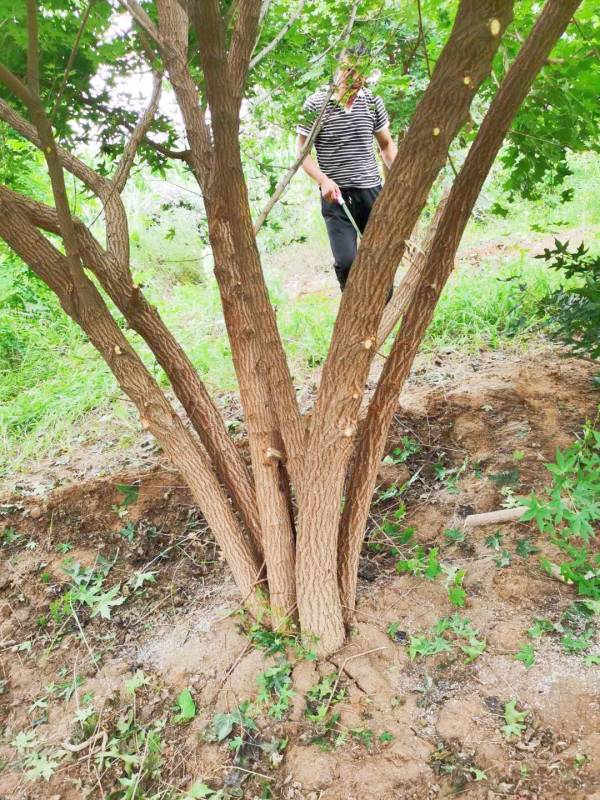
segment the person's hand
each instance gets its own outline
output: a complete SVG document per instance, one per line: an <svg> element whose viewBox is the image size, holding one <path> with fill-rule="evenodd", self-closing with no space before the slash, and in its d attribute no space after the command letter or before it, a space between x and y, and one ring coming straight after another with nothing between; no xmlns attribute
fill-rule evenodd
<svg viewBox="0 0 600 800"><path fill-rule="evenodd" d="M341 198L341 191L339 187L332 179L325 177L320 184L321 193L325 200L330 202L334 202Z"/></svg>

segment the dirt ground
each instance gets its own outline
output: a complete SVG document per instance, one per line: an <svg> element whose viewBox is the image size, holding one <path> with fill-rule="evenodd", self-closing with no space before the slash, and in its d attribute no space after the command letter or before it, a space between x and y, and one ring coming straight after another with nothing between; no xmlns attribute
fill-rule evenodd
<svg viewBox="0 0 600 800"><path fill-rule="evenodd" d="M502 547L512 555L505 565L485 541L497 528L468 529L461 540L448 540L446 529L461 529L465 515L491 510L548 482L544 463L575 437L585 419L594 416L600 396L590 383L594 366L548 350L522 356L488 352L472 358L450 354L417 371L403 396L387 448L390 454L408 437L419 445L404 463L383 463L361 566L357 623L346 647L327 662L318 663L289 651L294 693L281 721L260 700L257 676L282 662L252 644L235 589L213 541L178 474L154 456L151 465L60 489L42 497L6 496L0 502L4 557L0 569L0 799L150 798L181 797L198 781L225 794L190 793L187 797L281 798L285 800L399 800L403 798L600 798L600 687L598 666L587 665L581 655L565 654L554 634L536 641L536 661L530 669L514 657L536 617L558 622L574 600L573 589L541 571L537 554L517 555L518 542L526 537L551 558L552 550L529 524L502 525ZM442 564L465 571L466 606L459 610L486 643L485 651L469 663L456 638L447 652L410 659L408 642L453 613L443 575L434 581L395 572L396 560L378 534L403 506L403 523L427 552L437 546ZM79 582L86 585L85 566L105 571L101 591L117 586L108 620L85 604L60 606L60 599ZM254 702L256 731L243 730L236 756L226 736L221 743L208 740L217 715L231 713L247 700ZM310 719L311 688L336 673L325 720ZM513 700L525 715L521 735L508 740L502 731L506 704ZM195 704L194 715L177 723L177 696L188 688ZM588 654L600 654L597 635ZM65 559L81 566L65 573ZM411 483L400 497L397 485Z"/></svg>

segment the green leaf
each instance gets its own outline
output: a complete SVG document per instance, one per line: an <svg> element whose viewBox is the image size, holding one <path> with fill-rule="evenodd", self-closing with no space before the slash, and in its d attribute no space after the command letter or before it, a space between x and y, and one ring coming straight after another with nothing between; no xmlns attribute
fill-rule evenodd
<svg viewBox="0 0 600 800"><path fill-rule="evenodd" d="M539 548L536 547L529 538L524 538L517 540L516 549L516 554L524 558L528 558L532 554L539 552Z"/></svg>
<svg viewBox="0 0 600 800"><path fill-rule="evenodd" d="M479 640L474 637L469 639L469 641L467 645L460 644L459 647L465 654L467 656L466 663L471 663L485 651L487 644L486 640Z"/></svg>
<svg viewBox="0 0 600 800"><path fill-rule="evenodd" d="M502 732L507 739L520 736L526 727L524 723L527 717L529 712L525 711L518 711L516 708L516 699L513 698L505 704L504 713L505 725L502 726Z"/></svg>
<svg viewBox="0 0 600 800"><path fill-rule="evenodd" d="M514 656L515 660L522 662L528 671L534 664L536 659L535 651L532 645L528 643L521 643L520 649Z"/></svg>
<svg viewBox="0 0 600 800"><path fill-rule="evenodd" d="M456 528L453 528L444 530L444 535L449 541L457 543L460 542L464 542L466 538L465 533L463 530Z"/></svg>
<svg viewBox="0 0 600 800"><path fill-rule="evenodd" d="M17 735L11 742L11 746L15 748L20 753L21 753L28 749L35 747L37 743L36 735L35 731L31 730L29 731L20 731Z"/></svg>
<svg viewBox="0 0 600 800"><path fill-rule="evenodd" d="M123 499L120 504L122 507L127 507L135 503L138 499L140 487L138 485L116 484L116 489L123 495Z"/></svg>
<svg viewBox="0 0 600 800"><path fill-rule="evenodd" d="M196 706L192 696L190 690L186 688L177 697L176 702L180 712L174 717L174 721L178 724L184 724L190 722L196 715Z"/></svg>
<svg viewBox="0 0 600 800"><path fill-rule="evenodd" d="M548 632L553 630L553 623L546 619L537 618L527 632L530 638L534 639L539 638Z"/></svg>
<svg viewBox="0 0 600 800"><path fill-rule="evenodd" d="M502 535L498 530L495 533L485 538L485 542L486 546L492 549L497 551L501 549L502 543Z"/></svg>

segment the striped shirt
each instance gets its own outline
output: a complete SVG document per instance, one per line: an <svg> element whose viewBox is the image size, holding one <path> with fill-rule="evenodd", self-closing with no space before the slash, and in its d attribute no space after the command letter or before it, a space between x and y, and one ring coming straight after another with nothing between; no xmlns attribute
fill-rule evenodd
<svg viewBox="0 0 600 800"><path fill-rule="evenodd" d="M315 140L315 144L319 168L342 188L372 188L382 183L376 160L373 144L373 136L390 124L383 100L367 89L360 89L350 109L345 108L332 97L328 102L321 127ZM312 94L304 103L302 120L297 127L297 133L309 136L313 121L318 117L328 92L325 88Z"/></svg>

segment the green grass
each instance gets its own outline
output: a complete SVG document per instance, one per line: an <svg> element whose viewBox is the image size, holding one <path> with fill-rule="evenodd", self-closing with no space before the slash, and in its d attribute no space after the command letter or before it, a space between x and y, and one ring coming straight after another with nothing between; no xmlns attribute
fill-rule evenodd
<svg viewBox="0 0 600 800"><path fill-rule="evenodd" d="M74 324L67 319L53 296L25 273L13 257L0 249L0 438L0 476L17 472L36 457L67 451L77 435L93 442L99 420L104 414L114 421L114 437L124 446L134 440L138 430L134 409L122 397L107 367ZM426 351L451 348L474 352L481 348L501 348L508 343L523 342L537 326L535 310L539 300L558 285L559 275L529 255L525 243L503 252L499 249L477 266L463 262L449 281L423 345ZM220 393L236 390L236 382L216 285L205 260L197 267L181 269L182 260L199 245L187 230L182 241L165 234L165 222L146 232L147 217L134 214L133 243L134 272L213 392ZM555 223L589 228L593 249L597 249L600 220L600 165L590 156L574 160L574 175L569 179L576 192L573 201L561 206L551 196L542 203L515 203L507 220L480 214L470 225L465 238L467 246L523 234L532 248L541 231L551 232ZM325 358L337 308L337 298L315 294L286 298L277 275L267 275L294 381L300 384ZM292 194L293 203L278 210L280 220L288 220L286 229L268 231L265 250L278 249L298 234L310 236L311 247L328 248L314 192L303 182ZM168 383L146 347L140 346L142 357L164 387ZM486 191L488 200L496 200L497 186L493 181ZM139 347L139 337L130 333L132 341ZM185 218L178 216L177 226L185 225Z"/></svg>

